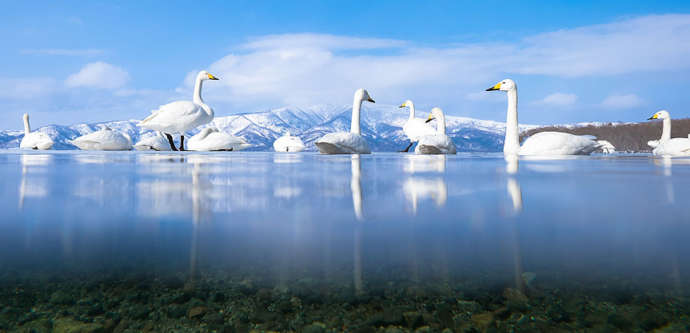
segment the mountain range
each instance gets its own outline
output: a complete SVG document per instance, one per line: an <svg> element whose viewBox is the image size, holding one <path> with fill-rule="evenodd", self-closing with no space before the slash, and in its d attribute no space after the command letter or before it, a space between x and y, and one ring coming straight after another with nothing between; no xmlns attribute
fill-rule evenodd
<svg viewBox="0 0 690 333"><path fill-rule="evenodd" d="M214 118L213 122L189 132L191 136L205 127L212 126L233 135L244 137L253 146L247 150L264 151L271 151L273 141L287 132L300 137L304 141L308 151L316 151L313 141L328 133L338 131L349 131L352 106L319 105L305 108L293 107L286 107L256 112L242 113ZM405 148L409 142L402 130L403 126L409 115L409 110L399 109L396 105L363 105L361 117L361 131L373 151L397 151ZM502 151L505 123L464 117L446 116L446 131L455 143L459 151L488 152ZM68 140L93 132L104 126L128 134L135 144L140 138L154 134L150 131L137 127L138 120L124 120L97 123L66 125L49 125L37 129L51 137L55 143L53 149L77 149ZM0 135L0 148L17 148L24 134L22 130L1 130ZM538 127L530 125L520 125L522 131ZM417 117L426 116L426 112L417 111Z"/></svg>

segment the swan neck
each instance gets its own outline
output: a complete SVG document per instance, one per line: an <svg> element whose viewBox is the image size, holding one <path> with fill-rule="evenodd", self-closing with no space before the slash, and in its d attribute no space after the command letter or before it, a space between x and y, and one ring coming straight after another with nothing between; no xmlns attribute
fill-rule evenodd
<svg viewBox="0 0 690 333"><path fill-rule="evenodd" d="M519 137L518 118L517 107L518 101L517 92L517 88L507 91L508 105L507 112L506 127L504 145L504 154L517 154L519 151Z"/></svg>
<svg viewBox="0 0 690 333"><path fill-rule="evenodd" d="M202 77L198 76L196 80L194 89L193 98L193 102L196 104L204 104L204 102L201 96L201 91L203 83Z"/></svg>
<svg viewBox="0 0 690 333"><path fill-rule="evenodd" d="M670 140L671 136L671 119L666 117L663 121L662 133L660 141L665 141Z"/></svg>
<svg viewBox="0 0 690 333"><path fill-rule="evenodd" d="M30 127L28 114L23 117L24 129L25 135L27 135L29 134L31 130Z"/></svg>
<svg viewBox="0 0 690 333"><path fill-rule="evenodd" d="M362 100L355 97L353 104L351 120L351 128L350 132L354 134L361 134L360 125L360 112L362 101Z"/></svg>
<svg viewBox="0 0 690 333"><path fill-rule="evenodd" d="M410 113L409 114L409 120L413 120L415 117L415 107L413 103L411 101L409 104Z"/></svg>
<svg viewBox="0 0 690 333"><path fill-rule="evenodd" d="M442 112L438 114L438 117L437 122L438 120L437 127L437 133L441 135L445 135L446 133L446 125L445 116Z"/></svg>

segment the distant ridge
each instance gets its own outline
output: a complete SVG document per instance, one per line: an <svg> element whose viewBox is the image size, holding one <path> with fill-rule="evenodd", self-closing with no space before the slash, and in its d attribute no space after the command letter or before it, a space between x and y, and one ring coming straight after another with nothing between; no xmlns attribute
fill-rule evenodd
<svg viewBox="0 0 690 333"><path fill-rule="evenodd" d="M302 139L307 147L306 151L315 151L314 141L327 133L338 131L349 131L352 106L317 105L305 108L285 107L264 111L243 113L215 118L211 124L203 126L188 134L193 135L206 126L213 126L234 135L243 137L254 146L248 150L263 151L271 151L273 141L288 131ZM408 112L401 110L395 105L363 105L362 114L362 134L368 141L373 151L397 151L405 148L408 142L401 128L407 119ZM482 152L493 152L502 151L505 123L464 117L446 116L447 134L453 139L459 151ZM143 136L153 135L151 131L142 129L136 126L139 120L125 120L64 126L60 125L50 125L37 129L47 134L55 141L54 149L77 149L67 141L97 130L104 124L113 129L127 133L135 143ZM0 131L0 148L17 148L23 136L23 131L17 130ZM521 131L537 127L529 125L521 125ZM419 110L416 115L421 118L427 114Z"/></svg>

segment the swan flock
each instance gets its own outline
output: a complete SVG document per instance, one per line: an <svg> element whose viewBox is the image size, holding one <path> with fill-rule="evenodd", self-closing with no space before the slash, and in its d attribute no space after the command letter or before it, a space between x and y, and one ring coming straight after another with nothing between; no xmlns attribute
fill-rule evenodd
<svg viewBox="0 0 690 333"><path fill-rule="evenodd" d="M189 139L185 149L185 134L212 122L215 115L214 110L201 98L204 81L216 81L220 79L203 69L196 76L191 100L175 101L161 106L136 125L150 131L134 145L128 135L111 129L106 126L95 132L88 133L67 142L83 150L122 150L161 151L239 151L253 146L243 138L235 136L208 125ZM505 156L535 156L588 155L594 152L613 153L616 148L607 141L598 140L593 136L550 131L537 133L527 138L520 145L520 131L518 121L518 95L517 84L512 79L505 79L485 90L506 92L507 102L505 136L502 149ZM417 117L414 103L408 99L398 107L409 110L409 115L401 129L409 141L409 145L400 152L408 152L415 143L415 154L456 154L457 149L452 139L446 132L446 117L440 108L434 106L426 120ZM313 142L321 154L370 154L371 150L361 131L361 119L364 102L376 103L367 90L360 88L355 91L353 100L349 131L327 133ZM649 120L659 119L663 121L661 139L649 141L648 145L653 148L653 155L678 156L690 156L690 138L670 138L671 119L668 111L662 110L653 115ZM24 114L24 135L20 144L21 149L45 150L53 147L54 143L50 135L40 131L31 132L28 114ZM273 142L275 152L301 152L307 148L301 138L287 133ZM179 136L179 145L175 144L174 136ZM436 120L436 129L428 123Z"/></svg>

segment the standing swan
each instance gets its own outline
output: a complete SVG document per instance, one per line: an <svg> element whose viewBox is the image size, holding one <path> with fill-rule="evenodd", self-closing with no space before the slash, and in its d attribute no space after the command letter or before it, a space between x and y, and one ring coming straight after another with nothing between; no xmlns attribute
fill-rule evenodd
<svg viewBox="0 0 690 333"><path fill-rule="evenodd" d="M420 138L416 148L415 149L415 153L420 154L456 154L456 147L448 135L446 135L446 128L445 117L441 109L435 106L431 111L431 112L426 122L429 122L434 119L437 119L437 129L434 135L427 135Z"/></svg>
<svg viewBox="0 0 690 333"><path fill-rule="evenodd" d="M517 105L518 100L517 93L517 88L515 82L510 79L506 79L485 90L492 91L499 90L507 92L508 102L507 116L504 147L504 155L588 155L600 148L600 143L594 140L594 137L587 135L580 136L561 132L540 132L533 135L526 139L521 148L519 142L519 135Z"/></svg>
<svg viewBox="0 0 690 333"><path fill-rule="evenodd" d="M322 154L368 154L371 152L367 142L361 137L360 122L360 111L362 102L365 101L375 103L366 90L360 88L355 93L352 111L351 128L350 132L339 132L326 134L314 143Z"/></svg>
<svg viewBox="0 0 690 333"><path fill-rule="evenodd" d="M38 131L32 133L30 127L28 114L25 113L23 116L24 128L24 136L20 144L20 149L46 150L51 149L54 143L50 137L46 134Z"/></svg>
<svg viewBox="0 0 690 333"><path fill-rule="evenodd" d="M416 142L423 136L428 135L435 135L436 133L433 128L426 124L426 123L423 119L415 117L415 108L413 103L411 100L407 100L399 107L402 108L409 107L410 112L409 117L407 121L403 127L403 131L410 141L410 144L401 152L408 152L411 146Z"/></svg>
<svg viewBox="0 0 690 333"><path fill-rule="evenodd" d="M671 118L669 112L665 110L660 110L647 120L663 119L663 121L661 138L657 141L652 152L655 155L678 156L690 156L690 138L671 138ZM647 143L651 146L652 141Z"/></svg>
<svg viewBox="0 0 690 333"><path fill-rule="evenodd" d="M177 101L164 105L160 106L158 110L154 110L151 115L140 122L137 126L163 132L167 138L172 150L176 151L178 150L174 145L173 139L171 134L179 134L181 138L179 148L180 152L184 150L184 133L201 125L211 122L214 117L214 112L212 108L205 104L201 96L202 83L206 80L217 80L219 79L206 71L200 71L196 78L193 96L193 101Z"/></svg>

